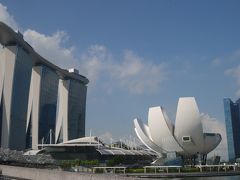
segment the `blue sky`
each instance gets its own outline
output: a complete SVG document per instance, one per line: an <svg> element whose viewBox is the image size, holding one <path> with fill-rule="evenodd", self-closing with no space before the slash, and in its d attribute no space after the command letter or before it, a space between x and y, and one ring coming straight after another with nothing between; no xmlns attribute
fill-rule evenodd
<svg viewBox="0 0 240 180"><path fill-rule="evenodd" d="M208 130L219 130L225 137L223 102L223 97L230 97L236 100L240 95L240 2L236 0L226 0L196 1L184 0L180 1L170 0L149 1L133 0L129 1L125 0L117 1L108 0L96 1L63 1L55 0L29 1L25 0L21 1L8 0L1 1L0 12L0 20L5 22L15 29L19 29L24 34L24 38L44 57L64 68L77 67L82 75L86 75L90 80L88 89L86 125L88 135L89 129L96 135L117 138L123 138L134 134L133 127L133 118L139 117L146 121L149 106L161 105L165 107L170 117L174 122L178 98L182 96L195 96L201 112L210 116Z"/></svg>

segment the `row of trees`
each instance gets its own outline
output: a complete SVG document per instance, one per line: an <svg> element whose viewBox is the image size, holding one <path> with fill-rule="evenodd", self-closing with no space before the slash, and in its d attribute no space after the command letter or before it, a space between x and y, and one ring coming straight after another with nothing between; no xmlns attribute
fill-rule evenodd
<svg viewBox="0 0 240 180"><path fill-rule="evenodd" d="M74 160L64 160L60 161L59 165L60 165L61 168L65 169L73 167L80 166L90 167L99 166L99 161L97 160L83 160L78 159ZM114 166L122 164L124 162L124 158L120 156L115 156L114 158L110 159L106 162L106 166Z"/></svg>

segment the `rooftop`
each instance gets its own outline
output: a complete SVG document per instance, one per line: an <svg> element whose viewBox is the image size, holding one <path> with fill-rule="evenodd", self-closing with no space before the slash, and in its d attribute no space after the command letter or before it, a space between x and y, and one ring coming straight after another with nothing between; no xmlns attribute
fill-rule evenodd
<svg viewBox="0 0 240 180"><path fill-rule="evenodd" d="M74 79L79 81L82 83L87 84L90 82L89 81L86 77L81 75L75 72L79 72L75 70L74 73L68 70L62 69L59 67L50 62L37 53L23 38L23 36L20 32L16 32L4 23L2 22L0 22L0 43L4 46L18 45L22 47L32 58L34 66L35 65L44 65L52 69L59 75L61 79Z"/></svg>

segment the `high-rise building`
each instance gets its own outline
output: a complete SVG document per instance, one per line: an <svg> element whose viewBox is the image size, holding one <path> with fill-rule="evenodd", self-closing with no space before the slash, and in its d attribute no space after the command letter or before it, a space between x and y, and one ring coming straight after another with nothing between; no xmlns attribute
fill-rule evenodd
<svg viewBox="0 0 240 180"><path fill-rule="evenodd" d="M88 79L80 74L74 69L66 70L62 69L48 61L35 52L33 48L24 40L22 35L14 31L9 27L0 21L0 42L2 46L0 49L0 143L1 147L20 150L28 148L37 149L39 144L44 143L57 143L85 136L85 121L86 99Z"/></svg>
<svg viewBox="0 0 240 180"><path fill-rule="evenodd" d="M26 119L28 98L30 81L31 77L32 61L27 52L22 49L19 45L11 45L4 46L1 50L0 67L0 106L1 115L0 119L1 143L1 147L5 148L16 149L25 149L25 135Z"/></svg>
<svg viewBox="0 0 240 180"><path fill-rule="evenodd" d="M226 130L228 149L228 153L229 161L234 162L236 158L239 158L240 156L240 114L240 99L238 99L235 103L231 101L232 100L228 98L224 98L223 103L224 101L225 124L226 126Z"/></svg>

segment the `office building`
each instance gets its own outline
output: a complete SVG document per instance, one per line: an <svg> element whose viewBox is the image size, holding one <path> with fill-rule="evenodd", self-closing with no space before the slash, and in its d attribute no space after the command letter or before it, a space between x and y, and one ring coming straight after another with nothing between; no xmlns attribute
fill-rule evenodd
<svg viewBox="0 0 240 180"><path fill-rule="evenodd" d="M223 103L224 101L225 124L226 126L227 143L228 147L228 153L229 161L234 162L236 158L240 158L240 115L240 99L238 99L235 103L230 99L228 98L224 98Z"/></svg>
<svg viewBox="0 0 240 180"><path fill-rule="evenodd" d="M74 69L66 70L62 69L43 58L27 43L19 32L15 32L5 24L0 21L0 42L2 46L0 52L0 143L2 148L7 148L21 150L28 148L37 149L39 144L58 143L85 136L85 122L86 100L88 79L80 74Z"/></svg>

